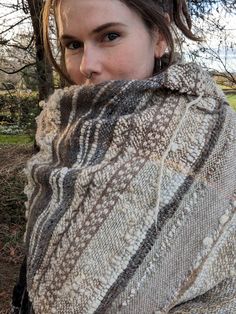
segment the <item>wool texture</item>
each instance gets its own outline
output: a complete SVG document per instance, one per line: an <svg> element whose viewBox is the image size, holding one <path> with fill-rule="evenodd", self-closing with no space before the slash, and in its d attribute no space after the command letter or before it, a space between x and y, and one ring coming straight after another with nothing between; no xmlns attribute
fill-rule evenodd
<svg viewBox="0 0 236 314"><path fill-rule="evenodd" d="M166 72L144 80L110 81L94 86L76 86L56 91L43 106L43 110L37 119L38 127L36 139L41 151L30 159L25 170L29 182L25 189L28 199L26 205L27 226L25 234L25 245L27 249L27 289L35 314L61 313L66 314L94 314L209 313L236 313L236 275L235 266L236 214L236 114L227 103L225 97L212 80L197 64L173 64Z"/></svg>

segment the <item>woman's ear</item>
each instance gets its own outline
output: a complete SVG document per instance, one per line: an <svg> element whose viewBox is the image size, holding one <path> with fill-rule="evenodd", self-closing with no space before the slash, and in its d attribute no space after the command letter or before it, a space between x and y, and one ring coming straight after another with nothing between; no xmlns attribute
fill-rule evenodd
<svg viewBox="0 0 236 314"><path fill-rule="evenodd" d="M155 57L157 58L161 58L165 53L168 46L166 41L163 35L159 33L158 32L157 39L155 45Z"/></svg>
<svg viewBox="0 0 236 314"><path fill-rule="evenodd" d="M164 54L165 53L168 46L165 38L163 34L158 30L156 30L156 40L155 53L155 57L157 58L161 58ZM168 13L166 13L165 12L164 17L167 23L170 27L171 22L170 17Z"/></svg>

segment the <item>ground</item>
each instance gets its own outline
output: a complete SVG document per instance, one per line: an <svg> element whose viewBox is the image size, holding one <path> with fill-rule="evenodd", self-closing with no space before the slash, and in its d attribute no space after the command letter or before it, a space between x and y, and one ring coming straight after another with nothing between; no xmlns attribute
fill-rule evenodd
<svg viewBox="0 0 236 314"><path fill-rule="evenodd" d="M9 308L12 292L12 288L16 282L19 271L19 268L20 264L18 263L10 263L6 261L0 259L0 312L1 314L5 314L9 313L10 306Z"/></svg>
<svg viewBox="0 0 236 314"><path fill-rule="evenodd" d="M23 192L23 188L25 183L24 175L22 170L26 162L32 154L33 150L32 145L10 145L0 144L0 193L1 197L0 208L0 314L4 314L9 312L12 292L12 290L17 280L21 263L23 259L23 249L22 240L25 228L24 209L24 205L25 197Z"/></svg>

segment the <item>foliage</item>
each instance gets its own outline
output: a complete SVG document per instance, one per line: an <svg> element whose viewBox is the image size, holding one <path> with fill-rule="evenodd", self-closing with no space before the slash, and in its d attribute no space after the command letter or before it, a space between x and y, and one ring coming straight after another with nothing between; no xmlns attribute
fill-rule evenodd
<svg viewBox="0 0 236 314"><path fill-rule="evenodd" d="M6 126L0 125L0 135L1 133L0 137L2 135L14 135L21 134L25 131L17 125L12 125Z"/></svg>
<svg viewBox="0 0 236 314"><path fill-rule="evenodd" d="M35 132L36 125L35 121L35 117L39 114L40 110L38 104L38 97L37 93L16 92L12 93L8 93L0 94L0 134L19 134L26 133L33 137Z"/></svg>
<svg viewBox="0 0 236 314"><path fill-rule="evenodd" d="M33 66L29 67L28 67L22 70L21 73L22 79L24 83L24 87L33 91L37 91L38 87L38 82L37 75L35 67L31 67Z"/></svg>

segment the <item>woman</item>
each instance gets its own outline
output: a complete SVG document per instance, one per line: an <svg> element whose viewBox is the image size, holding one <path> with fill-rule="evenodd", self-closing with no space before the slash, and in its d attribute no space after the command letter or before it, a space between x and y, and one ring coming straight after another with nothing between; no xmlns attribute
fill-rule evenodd
<svg viewBox="0 0 236 314"><path fill-rule="evenodd" d="M27 288L17 285L13 302L16 311L33 313L234 313L236 307L235 292L235 248L236 168L234 159L236 148L235 126L236 116L227 104L224 96L207 74L194 64L184 64L175 61L172 28L177 28L190 39L197 40L191 32L191 22L185 1L58 0L46 1L44 15L44 35L49 54L57 70L73 86L57 91L50 97L38 119L37 141L41 150L28 163L26 171L28 182L26 193L28 197L25 241L27 261ZM56 21L63 66L58 66L51 53L48 37L48 18L52 8ZM25 292L23 297L17 295L17 289Z"/></svg>

